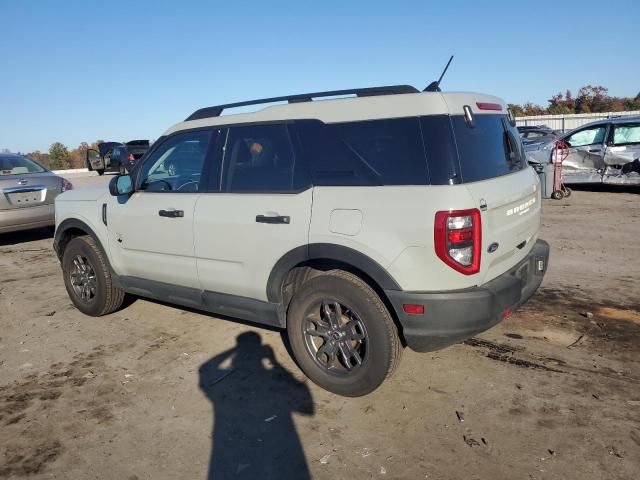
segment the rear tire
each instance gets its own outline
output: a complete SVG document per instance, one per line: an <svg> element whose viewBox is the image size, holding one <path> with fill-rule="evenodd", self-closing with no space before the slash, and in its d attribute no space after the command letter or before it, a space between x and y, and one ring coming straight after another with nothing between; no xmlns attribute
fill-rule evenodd
<svg viewBox="0 0 640 480"><path fill-rule="evenodd" d="M563 191L563 194L565 198L569 198L571 196L572 190L570 189L571 188L565 187Z"/></svg>
<svg viewBox="0 0 640 480"><path fill-rule="evenodd" d="M127 173L127 171L124 165L122 164L120 164L119 167L119 174L122 175L126 175Z"/></svg>
<svg viewBox="0 0 640 480"><path fill-rule="evenodd" d="M63 275L66 289L70 298L78 310L90 316L101 316L114 312L120 308L125 298L124 290L113 285L110 268L102 251L91 236L80 236L72 239L67 245L63 253L62 264Z"/></svg>
<svg viewBox="0 0 640 480"><path fill-rule="evenodd" d="M105 170L103 169L96 169L96 171L100 177L101 176L104 174Z"/></svg>
<svg viewBox="0 0 640 480"><path fill-rule="evenodd" d="M287 315L287 331L292 351L299 366L310 379L323 388L337 394L352 397L366 395L379 387L384 380L392 375L401 358L402 348L397 329L385 305L373 289L357 276L341 270L332 270L307 281L302 285L292 300Z"/></svg>
<svg viewBox="0 0 640 480"><path fill-rule="evenodd" d="M552 198L557 200L561 200L564 196L563 192L561 190L557 190L552 193Z"/></svg>

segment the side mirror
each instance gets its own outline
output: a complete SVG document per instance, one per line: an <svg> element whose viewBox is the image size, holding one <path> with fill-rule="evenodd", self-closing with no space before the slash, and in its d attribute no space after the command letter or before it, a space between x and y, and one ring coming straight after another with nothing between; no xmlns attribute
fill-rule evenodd
<svg viewBox="0 0 640 480"><path fill-rule="evenodd" d="M133 193L133 184L132 179L130 175L119 175L113 178L112 178L109 184L109 193L113 196L127 195Z"/></svg>

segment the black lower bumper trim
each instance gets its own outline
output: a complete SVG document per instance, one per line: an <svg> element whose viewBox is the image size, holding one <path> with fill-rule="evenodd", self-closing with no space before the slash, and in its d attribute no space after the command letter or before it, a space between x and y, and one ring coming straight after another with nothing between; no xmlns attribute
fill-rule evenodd
<svg viewBox="0 0 640 480"><path fill-rule="evenodd" d="M517 308L528 300L539 286L547 269L549 254L549 244L542 240L538 240L527 257L507 272L481 286L463 290L443 292L410 292L390 290L385 291L402 326L402 332L407 345L413 350L422 352L436 350L469 338L495 325L511 311ZM423 304L426 312L422 315L411 315L404 313L403 304Z"/></svg>

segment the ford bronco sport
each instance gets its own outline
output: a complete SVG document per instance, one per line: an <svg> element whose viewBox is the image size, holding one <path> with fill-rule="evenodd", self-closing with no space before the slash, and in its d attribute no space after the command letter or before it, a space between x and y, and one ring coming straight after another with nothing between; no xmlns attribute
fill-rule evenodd
<svg viewBox="0 0 640 480"><path fill-rule="evenodd" d="M422 352L443 348L492 327L527 300L540 284L547 267L549 245L538 239L541 203L537 174L528 167L514 122L502 100L483 94L423 92L409 86L391 86L289 96L204 108L168 130L149 151L133 174L113 177L107 193L104 188L74 190L56 198L57 227L54 241L69 296L79 310L93 317L108 314L120 308L127 293L286 329L294 357L307 376L327 390L346 396L364 395L375 389L396 369L404 346ZM221 115L228 108L282 102L252 113Z"/></svg>

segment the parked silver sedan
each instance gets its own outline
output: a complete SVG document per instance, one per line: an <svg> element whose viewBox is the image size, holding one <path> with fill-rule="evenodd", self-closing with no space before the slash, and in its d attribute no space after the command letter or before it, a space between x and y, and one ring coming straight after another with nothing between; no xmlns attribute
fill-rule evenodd
<svg viewBox="0 0 640 480"><path fill-rule="evenodd" d="M54 202L56 195L73 188L72 184L65 179L56 175L36 162L21 155L0 153L0 233L11 232L49 226L53 226L55 222Z"/></svg>

